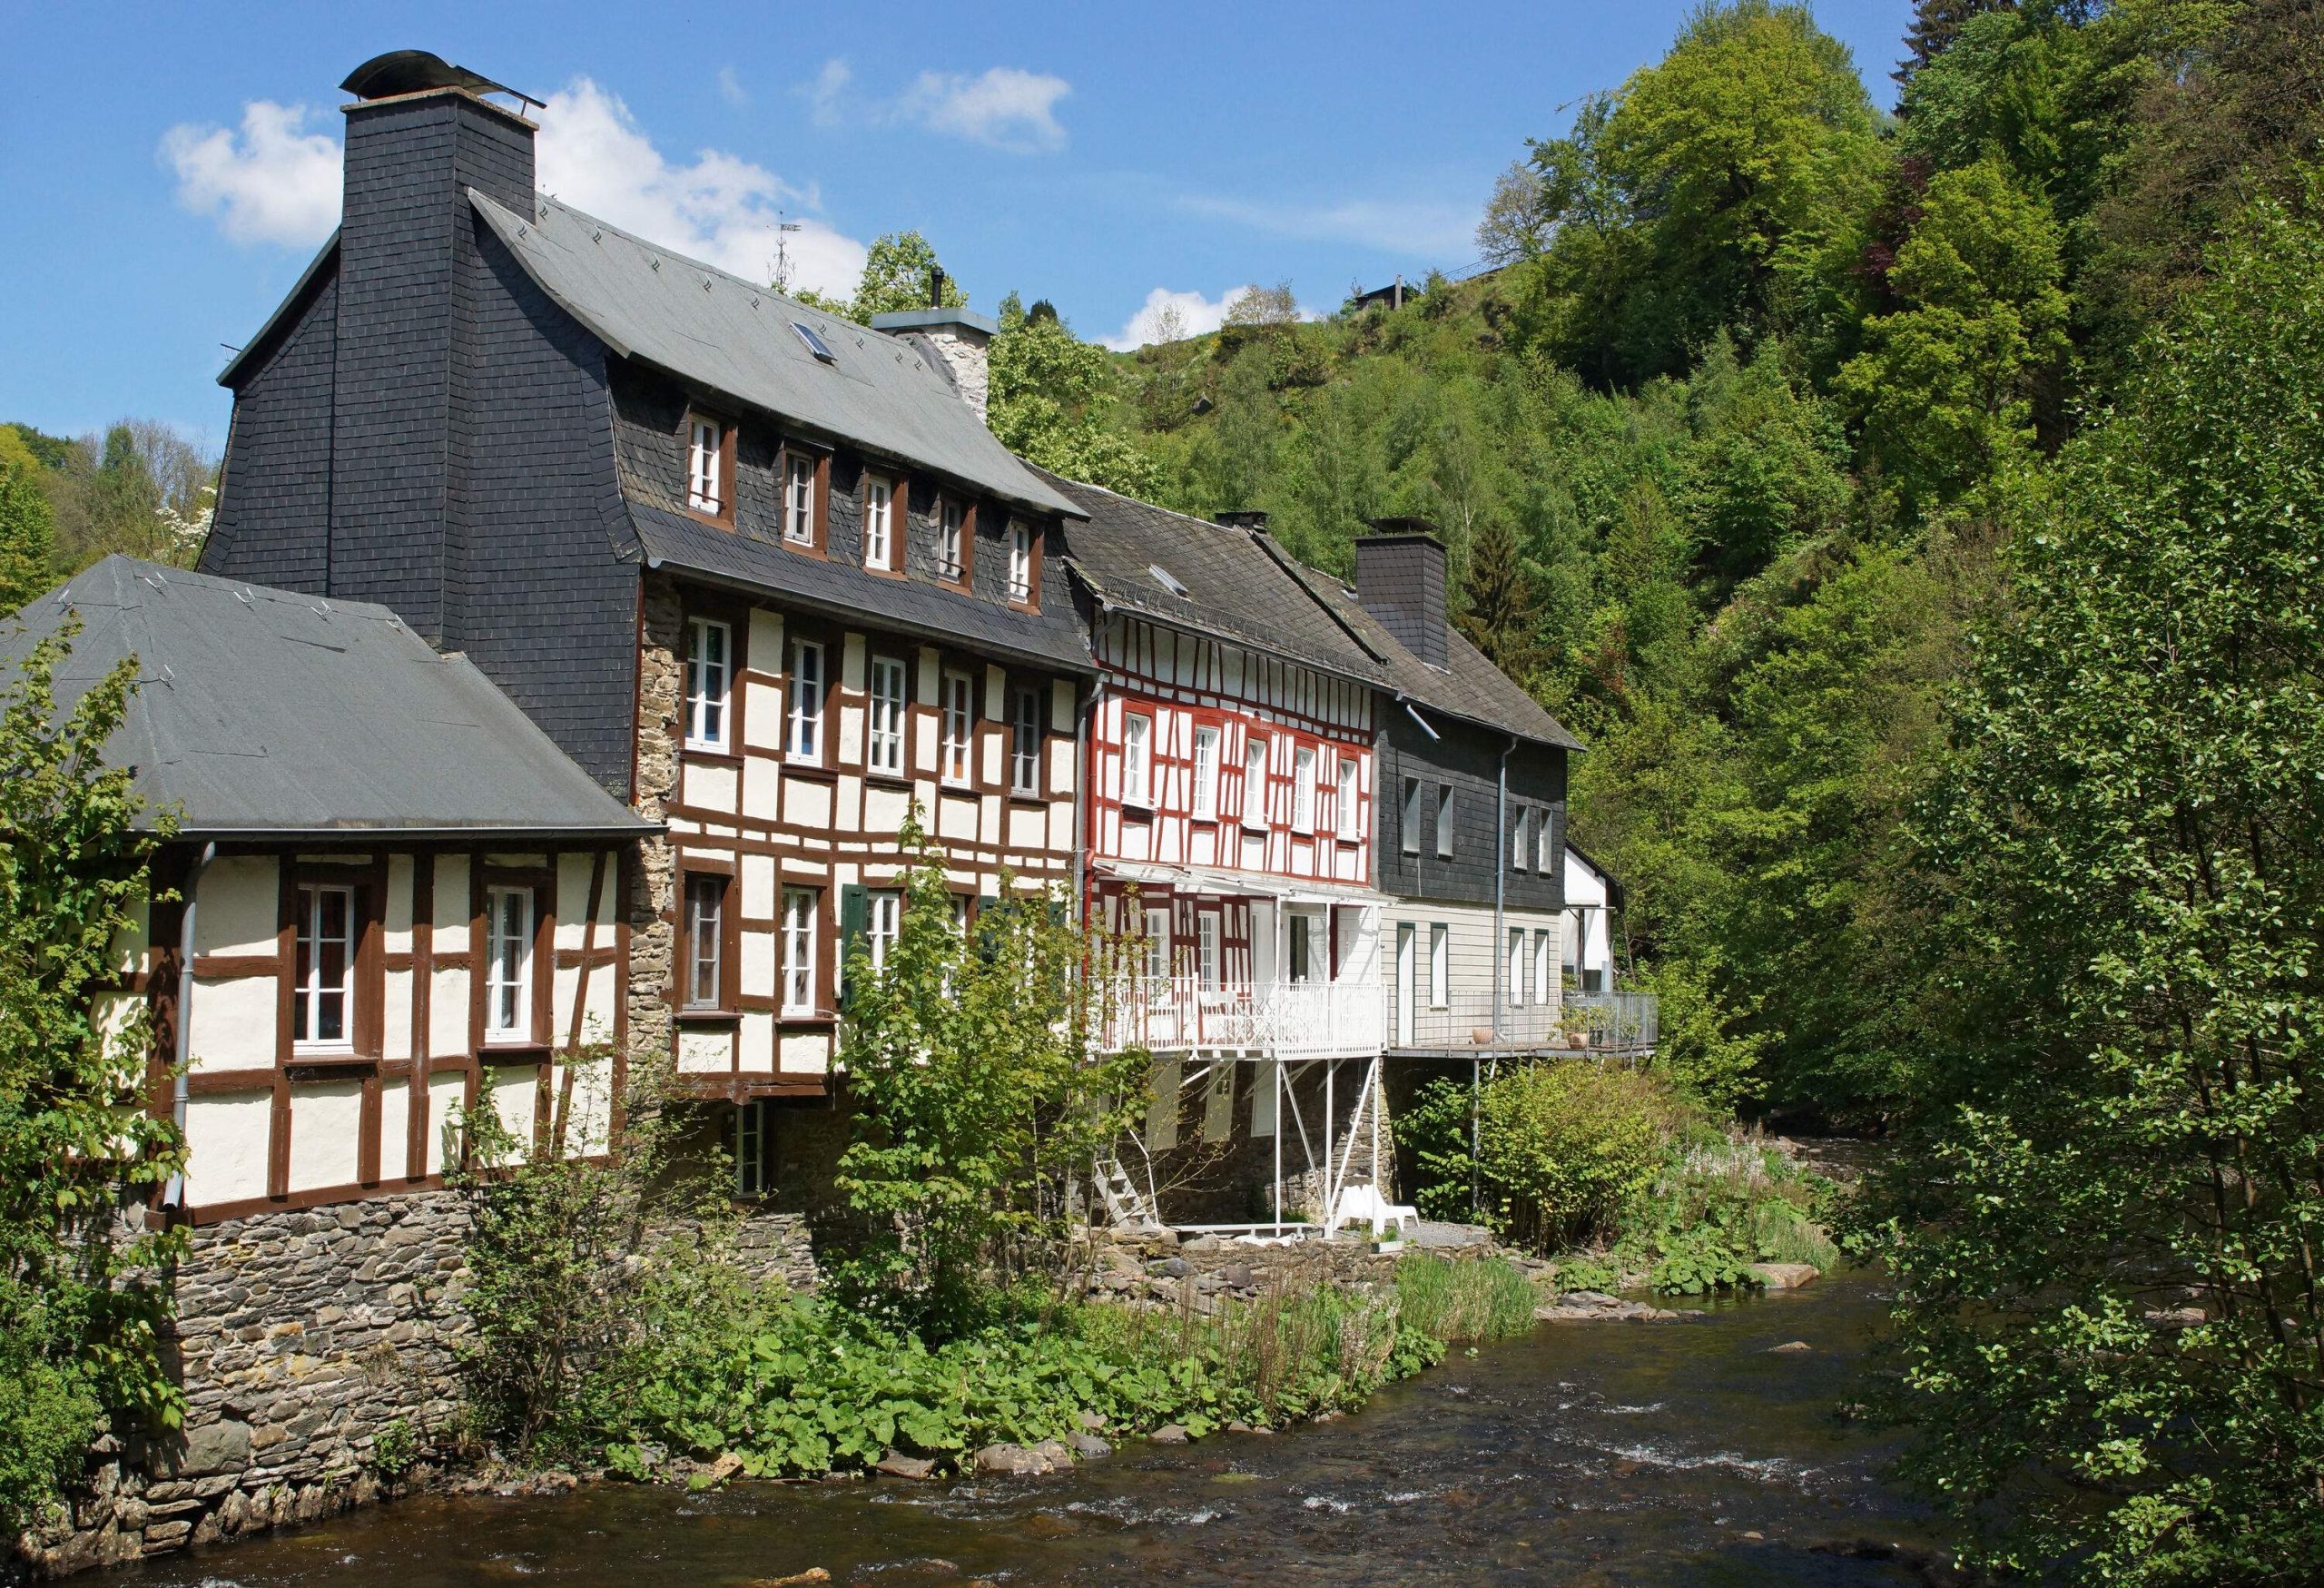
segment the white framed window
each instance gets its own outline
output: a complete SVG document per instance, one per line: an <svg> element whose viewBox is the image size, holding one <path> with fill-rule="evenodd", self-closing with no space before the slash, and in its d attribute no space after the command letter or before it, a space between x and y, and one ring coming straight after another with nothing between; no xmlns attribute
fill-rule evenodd
<svg viewBox="0 0 2324 1588"><path fill-rule="evenodd" d="M1336 798L1334 813L1337 836L1342 842L1354 843L1360 834L1359 763L1354 755L1343 752L1336 762Z"/></svg>
<svg viewBox="0 0 2324 1588"><path fill-rule="evenodd" d="M527 1041L533 1035L531 972L534 894L530 887L494 886L487 890L487 933L486 1034L488 1041Z"/></svg>
<svg viewBox="0 0 2324 1588"><path fill-rule="evenodd" d="M866 897L866 946L869 963L873 972L883 970L890 952L900 937L902 894L896 890L871 891Z"/></svg>
<svg viewBox="0 0 2324 1588"><path fill-rule="evenodd" d="M950 931L956 939L966 939L970 924L970 897L962 893L952 893L949 901L949 921Z"/></svg>
<svg viewBox="0 0 2324 1588"><path fill-rule="evenodd" d="M293 1031L294 1046L310 1049L344 1050L351 1046L352 963L354 942L355 894L351 886L327 884L300 884L298 890Z"/></svg>
<svg viewBox="0 0 2324 1588"><path fill-rule="evenodd" d="M1265 737L1254 735L1248 738L1246 748L1242 823L1246 827L1265 828L1268 824L1268 744Z"/></svg>
<svg viewBox="0 0 2324 1588"><path fill-rule="evenodd" d="M943 676L941 693L940 774L946 783L967 784L971 779L974 719L972 678L965 673L948 673Z"/></svg>
<svg viewBox="0 0 2324 1588"><path fill-rule="evenodd" d="M1126 714L1124 719L1122 754L1122 798L1126 803L1144 806L1151 804L1150 744L1152 728L1152 717L1140 714Z"/></svg>
<svg viewBox="0 0 2324 1588"><path fill-rule="evenodd" d="M894 485L886 478L865 476L863 519L864 562L867 567L882 571L893 571Z"/></svg>
<svg viewBox="0 0 2324 1588"><path fill-rule="evenodd" d="M902 660L876 656L871 659L865 767L871 772L899 775L904 771L905 726L907 718L907 671Z"/></svg>
<svg viewBox="0 0 2324 1588"><path fill-rule="evenodd" d="M785 1014L812 1014L815 1010L816 966L819 908L819 893L809 888L787 888L783 891L781 931L783 957L782 976L782 1009Z"/></svg>
<svg viewBox="0 0 2324 1588"><path fill-rule="evenodd" d="M1509 1007L1521 1007L1524 1003L1525 949L1525 933L1522 929L1510 928L1507 932L1505 980L1503 990L1504 1001Z"/></svg>
<svg viewBox="0 0 2324 1588"><path fill-rule="evenodd" d="M1294 984L1325 980L1328 964L1323 942L1324 921L1320 914L1303 912L1289 914L1287 918L1289 960L1288 978Z"/></svg>
<svg viewBox="0 0 2324 1588"><path fill-rule="evenodd" d="M785 482L783 538L793 544L811 546L815 544L816 459L812 455L792 452L785 454Z"/></svg>
<svg viewBox="0 0 2324 1588"><path fill-rule="evenodd" d="M1555 860L1555 847L1552 835L1552 824L1550 813L1546 810L1541 813L1536 832L1536 869L1543 875L1551 875Z"/></svg>
<svg viewBox="0 0 2324 1588"><path fill-rule="evenodd" d="M1439 858L1452 858L1453 852L1453 786L1448 784L1443 784L1439 785L1435 826L1435 840Z"/></svg>
<svg viewBox="0 0 2324 1588"><path fill-rule="evenodd" d="M1530 806L1520 806L1516 816L1514 835L1512 850L1513 869L1524 870L1529 867L1532 843L1532 831L1533 813Z"/></svg>
<svg viewBox="0 0 2324 1588"><path fill-rule="evenodd" d="M1300 833L1312 833L1315 829L1315 809L1317 789L1317 752L1314 747L1303 745L1295 748L1294 764L1293 827Z"/></svg>
<svg viewBox="0 0 2324 1588"><path fill-rule="evenodd" d="M1150 981L1166 980L1171 973L1171 912L1167 906L1149 906L1144 912L1145 974Z"/></svg>
<svg viewBox="0 0 2324 1588"><path fill-rule="evenodd" d="M1033 686L1019 686L1015 693L1011 726L1010 785L1013 794L1030 797L1040 793L1040 766L1043 740L1043 690Z"/></svg>
<svg viewBox="0 0 2324 1588"><path fill-rule="evenodd" d="M690 747L724 751L728 747L732 665L732 627L724 622L697 617L689 622L685 679L686 694L685 744Z"/></svg>
<svg viewBox="0 0 2324 1588"><path fill-rule="evenodd" d="M724 428L715 420L695 417L689 423L688 480L688 507L696 511L715 515L723 514L726 505L724 473Z"/></svg>
<svg viewBox="0 0 2324 1588"><path fill-rule="evenodd" d="M756 1099L735 1106L732 1146L734 1173L734 1195L747 1199L766 1195L772 1185L773 1103L767 1099Z"/></svg>
<svg viewBox="0 0 2324 1588"><path fill-rule="evenodd" d="M939 577L958 583L964 578L965 508L962 503L949 497L942 499L940 507L937 550L937 570Z"/></svg>
<svg viewBox="0 0 2324 1588"><path fill-rule="evenodd" d="M1196 912L1197 954L1201 986L1207 990L1217 990L1221 985L1221 916L1216 911Z"/></svg>
<svg viewBox="0 0 2324 1588"><path fill-rule="evenodd" d="M819 762L822 756L825 689L823 647L820 642L794 639L792 643L788 690L788 727L785 754L806 762Z"/></svg>
<svg viewBox="0 0 2324 1588"><path fill-rule="evenodd" d="M1401 850L1404 854L1416 855L1420 853L1423 807L1422 783L1417 777L1403 778L1401 827Z"/></svg>
<svg viewBox="0 0 2324 1588"><path fill-rule="evenodd" d="M1217 813L1218 755L1220 731L1216 726L1197 726L1193 735L1193 785L1191 796L1191 814L1195 820L1215 820Z"/></svg>
<svg viewBox="0 0 2324 1588"><path fill-rule="evenodd" d="M1532 935L1533 980L1533 1002L1545 1005L1556 1002L1556 984L1552 972L1551 943L1553 935L1547 930L1536 930Z"/></svg>
<svg viewBox="0 0 2324 1588"><path fill-rule="evenodd" d="M1429 926L1429 1004L1433 1009L1447 1009L1449 1002L1449 928L1444 922L1434 922Z"/></svg>
<svg viewBox="0 0 2324 1588"><path fill-rule="evenodd" d="M1030 602L1033 593L1034 528L1029 521L1012 518L1009 527L1009 561L1008 587L1009 599L1020 603Z"/></svg>
<svg viewBox="0 0 2324 1588"><path fill-rule="evenodd" d="M719 874L697 873L687 875L684 897L684 1004L688 1008L715 1010L724 1006L724 935L727 880Z"/></svg>

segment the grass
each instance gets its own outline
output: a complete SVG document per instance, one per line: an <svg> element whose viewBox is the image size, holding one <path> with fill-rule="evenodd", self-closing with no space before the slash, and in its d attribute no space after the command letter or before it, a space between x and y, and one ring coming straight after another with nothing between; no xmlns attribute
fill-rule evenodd
<svg viewBox="0 0 2324 1588"><path fill-rule="evenodd" d="M1400 1262L1395 1275L1400 1317L1406 1327L1423 1331L1448 1344L1492 1341L1522 1334L1532 1328L1534 1309L1542 1299L1533 1280L1525 1271L1498 1257L1462 1261L1417 1254Z"/></svg>

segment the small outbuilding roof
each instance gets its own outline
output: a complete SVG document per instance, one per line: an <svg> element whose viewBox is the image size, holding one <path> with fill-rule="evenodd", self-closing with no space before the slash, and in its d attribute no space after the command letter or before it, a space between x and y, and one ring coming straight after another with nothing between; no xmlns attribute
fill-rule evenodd
<svg viewBox="0 0 2324 1588"><path fill-rule="evenodd" d="M217 839L291 838L318 843L376 833L620 839L655 830L589 777L463 656L438 654L384 607L302 595L113 556L24 607L21 626L0 635L0 676L75 612L84 625L54 679L59 705L69 706L126 656L138 659L141 683L104 755L109 764L128 766L149 806L177 806L184 835Z"/></svg>
<svg viewBox="0 0 2324 1588"><path fill-rule="evenodd" d="M1079 511L1006 449L960 397L950 379L907 342L783 297L773 291L640 239L543 194L531 215L517 214L471 188L473 207L549 297L615 351L665 370L714 396L775 414L831 439L932 471L1011 502L1050 512ZM832 350L830 360L820 357L793 326L803 325Z"/></svg>

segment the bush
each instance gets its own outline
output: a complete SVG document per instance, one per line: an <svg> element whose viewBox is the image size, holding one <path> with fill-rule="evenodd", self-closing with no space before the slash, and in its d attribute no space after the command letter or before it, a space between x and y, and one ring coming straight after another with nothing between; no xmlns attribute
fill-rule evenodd
<svg viewBox="0 0 2324 1588"><path fill-rule="evenodd" d="M1674 1149L1659 1174L1624 1210L1618 1256L1628 1267L1645 1269L1655 1290L1690 1295L1758 1285L1748 1265L1768 1261L1805 1262L1824 1269L1837 1260L1837 1251L1819 1224L1835 1193L1828 1180L1795 1168L1780 1153L1743 1137L1704 1130Z"/></svg>
<svg viewBox="0 0 2324 1588"><path fill-rule="evenodd" d="M1651 1182L1682 1110L1667 1090L1647 1075L1584 1060L1561 1060L1506 1070L1483 1087L1478 1103L1481 1119L1477 1169L1487 1218L1500 1238L1538 1250L1584 1241L1607 1230L1628 1199Z"/></svg>

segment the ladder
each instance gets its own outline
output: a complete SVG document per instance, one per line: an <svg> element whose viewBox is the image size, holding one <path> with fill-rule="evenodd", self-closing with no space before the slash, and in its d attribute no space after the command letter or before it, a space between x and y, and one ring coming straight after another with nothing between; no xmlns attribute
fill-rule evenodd
<svg viewBox="0 0 2324 1588"><path fill-rule="evenodd" d="M1116 1156L1108 1152L1098 1157L1093 1164L1096 1182L1110 1223L1118 1228L1147 1231L1161 1229L1150 1196L1140 1189Z"/></svg>

